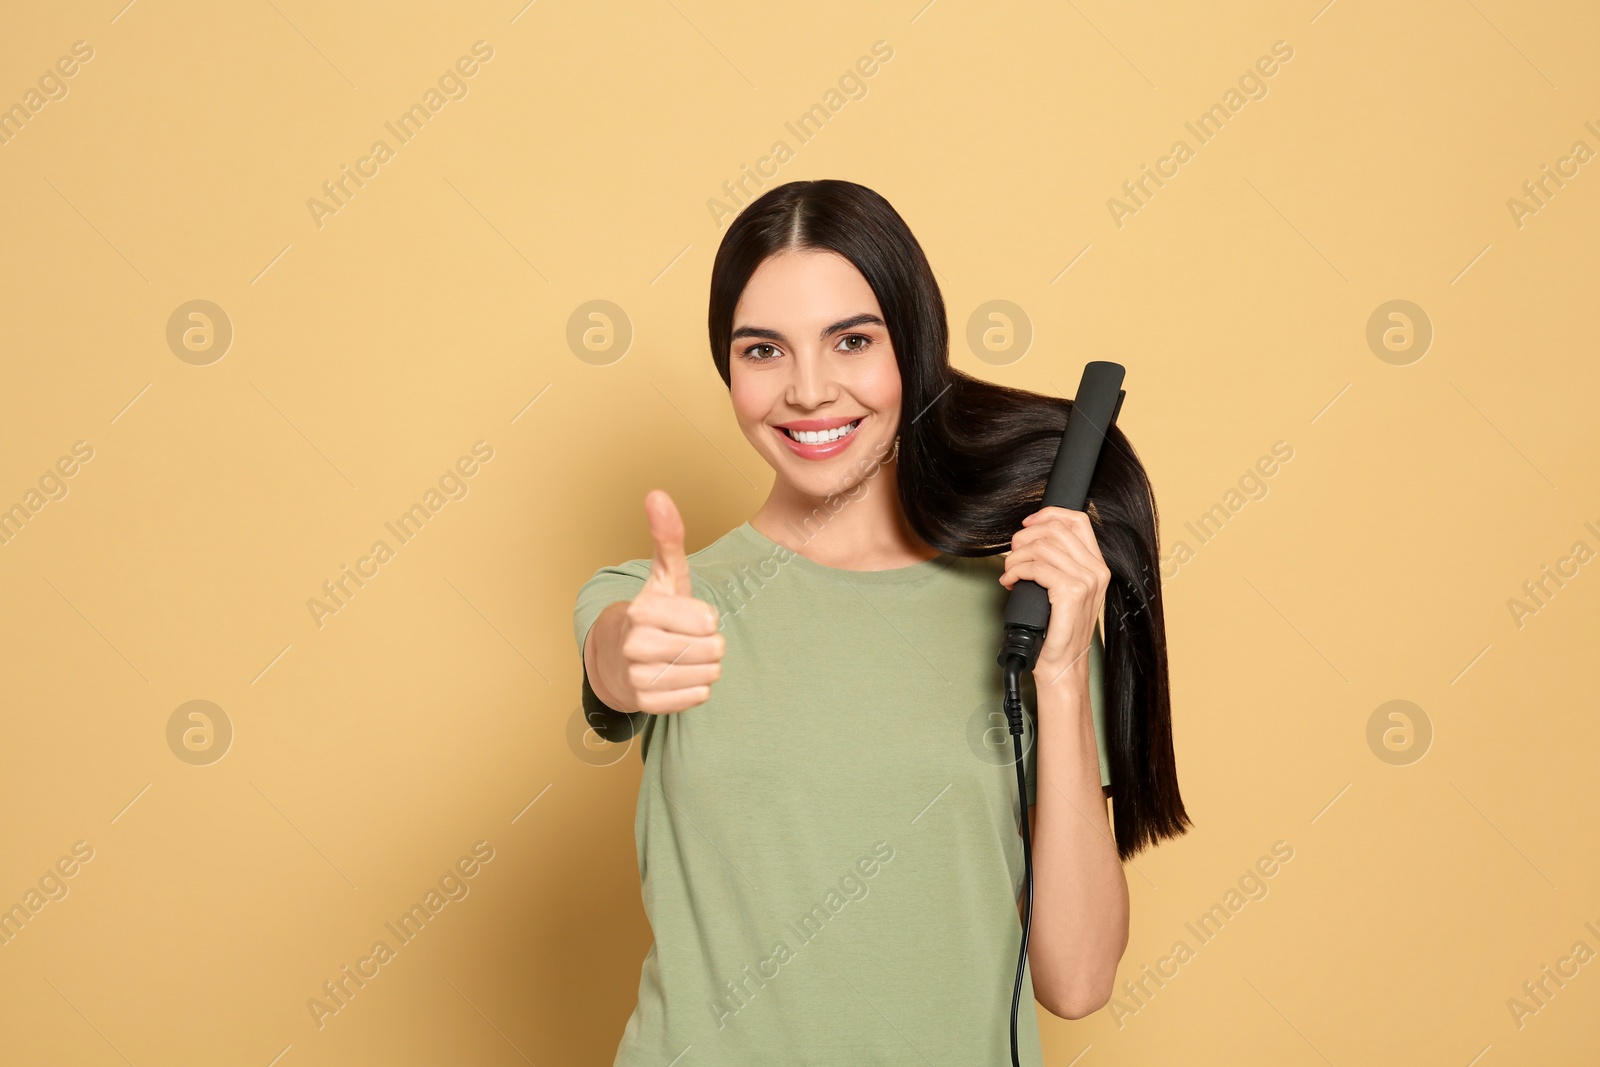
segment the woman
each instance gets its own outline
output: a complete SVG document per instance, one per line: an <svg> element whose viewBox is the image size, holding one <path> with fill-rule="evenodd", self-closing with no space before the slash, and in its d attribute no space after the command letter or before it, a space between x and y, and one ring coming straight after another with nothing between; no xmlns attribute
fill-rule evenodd
<svg viewBox="0 0 1600 1067"><path fill-rule="evenodd" d="M682 518L663 491L645 497L655 554L598 571L579 591L575 616L588 718L609 739L640 737L644 768L634 825L644 901L655 935L615 1067L786 1064L1005 1063L1024 871L1013 751L1001 711L1001 672L995 660L1007 590L1021 578L1048 589L1053 610L1043 648L1022 695L1039 726L1024 759L1034 862L1034 905L1023 993L1060 1017L1079 1018L1107 1003L1128 934L1128 895L1119 860L1187 826L1173 766L1153 500L1144 473L1120 429L1109 432L1085 513L1038 506L1071 402L986 383L951 368L944 305L923 250L887 200L853 182L818 181L783 184L751 203L727 231L714 262L709 317L711 349L743 434L776 473L770 496L753 517L694 554L685 554ZM1036 1018L1023 1013L1020 1062L1042 1063ZM1102 647L1096 618L1105 601L1110 646ZM1113 838L1105 798L1116 797Z"/></svg>

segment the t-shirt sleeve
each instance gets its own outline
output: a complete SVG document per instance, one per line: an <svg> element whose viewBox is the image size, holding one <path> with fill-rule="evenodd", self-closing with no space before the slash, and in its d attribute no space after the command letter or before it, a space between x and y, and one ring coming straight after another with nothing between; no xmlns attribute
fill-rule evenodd
<svg viewBox="0 0 1600 1067"><path fill-rule="evenodd" d="M1093 725L1102 785L1107 788L1111 782L1104 716L1105 699L1104 692L1104 650L1098 622L1092 637L1089 660L1089 688ZM1036 745L1026 754L1025 761L1027 799L1030 806L1036 804Z"/></svg>
<svg viewBox="0 0 1600 1067"><path fill-rule="evenodd" d="M643 587L650 573L651 559L635 559L617 565L602 567L581 586L577 594L574 612L574 629L582 678L581 699L585 719L606 741L623 742L641 733L651 716L646 712L622 712L603 703L593 690L583 659L583 651L589 630L605 608L618 601L631 601ZM691 568L691 587L693 595L716 606L711 583ZM629 723L625 730L621 725L624 719Z"/></svg>
<svg viewBox="0 0 1600 1067"><path fill-rule="evenodd" d="M602 567L578 589L574 612L574 627L582 679L582 706L586 720L595 728L619 724L624 716L631 726L623 737L603 732L607 740L624 741L638 733L649 714L645 712L624 713L605 705L593 691L583 659L583 653L588 633L602 611L611 604L620 601L631 601L643 587L650 571L650 559L635 559L618 565Z"/></svg>

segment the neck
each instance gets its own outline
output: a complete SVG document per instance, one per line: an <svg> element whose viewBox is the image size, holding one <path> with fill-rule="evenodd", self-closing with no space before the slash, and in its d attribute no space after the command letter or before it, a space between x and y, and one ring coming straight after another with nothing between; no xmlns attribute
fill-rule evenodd
<svg viewBox="0 0 1600 1067"><path fill-rule="evenodd" d="M780 476L764 504L749 521L756 530L773 541L817 563L846 570L880 570L912 565L936 557L940 553L910 530L896 492L896 466L885 462L853 488L854 495L835 494L821 497L805 494Z"/></svg>

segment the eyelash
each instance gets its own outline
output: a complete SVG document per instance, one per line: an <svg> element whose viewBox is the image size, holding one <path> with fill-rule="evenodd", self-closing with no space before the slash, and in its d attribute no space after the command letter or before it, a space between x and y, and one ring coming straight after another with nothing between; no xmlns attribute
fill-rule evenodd
<svg viewBox="0 0 1600 1067"><path fill-rule="evenodd" d="M776 358L776 356L771 356L760 358L750 355L755 350L761 348L770 348L774 346L767 342L759 342L745 349L739 353L740 357L754 364L764 364ZM840 340L844 341L853 338L858 338L865 342L862 346L849 350L847 354L858 354L864 351L874 343L873 338L859 334L846 334Z"/></svg>

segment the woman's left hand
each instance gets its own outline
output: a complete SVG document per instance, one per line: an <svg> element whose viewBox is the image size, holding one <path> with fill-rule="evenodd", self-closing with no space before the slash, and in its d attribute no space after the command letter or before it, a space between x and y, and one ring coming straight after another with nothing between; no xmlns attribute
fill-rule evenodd
<svg viewBox="0 0 1600 1067"><path fill-rule="evenodd" d="M1043 646L1033 671L1036 683L1053 684L1069 669L1078 668L1087 677L1088 655L1096 623L1111 576L1102 557L1087 513L1050 505L1024 518L1023 528L1014 536L1000 581L1008 590L1020 579L1032 580L1047 591L1052 609Z"/></svg>

